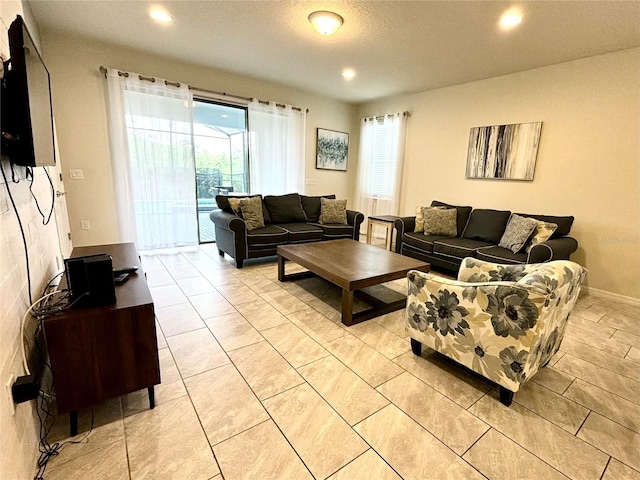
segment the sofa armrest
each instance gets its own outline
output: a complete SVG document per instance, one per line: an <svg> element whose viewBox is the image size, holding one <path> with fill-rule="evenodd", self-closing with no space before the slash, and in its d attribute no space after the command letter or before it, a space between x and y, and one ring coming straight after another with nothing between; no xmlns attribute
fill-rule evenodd
<svg viewBox="0 0 640 480"><path fill-rule="evenodd" d="M562 238L553 239L534 245L531 249L528 256L527 263L541 263L553 260L569 260L570 254L576 251L579 243L572 237L560 237Z"/></svg>
<svg viewBox="0 0 640 480"><path fill-rule="evenodd" d="M364 215L360 212L352 210L346 210L347 218L347 223L353 227L353 239L359 242L360 231L360 227L364 220Z"/></svg>
<svg viewBox="0 0 640 480"><path fill-rule="evenodd" d="M219 210L210 212L210 218L215 226L215 231L216 245L221 255L225 253L236 260L236 265L240 268L244 260L248 258L247 243L247 229L245 221L234 214Z"/></svg>
<svg viewBox="0 0 640 480"><path fill-rule="evenodd" d="M402 238L405 232L411 232L415 230L415 215L410 217L400 217L395 219L394 223L394 227L396 230L396 244L395 249L396 253L401 253Z"/></svg>

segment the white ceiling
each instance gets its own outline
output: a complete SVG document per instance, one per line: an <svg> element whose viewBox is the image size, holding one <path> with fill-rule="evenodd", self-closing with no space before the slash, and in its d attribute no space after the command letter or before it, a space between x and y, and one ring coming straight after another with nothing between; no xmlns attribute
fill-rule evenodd
<svg viewBox="0 0 640 480"><path fill-rule="evenodd" d="M272 1L127 1L105 0L75 1L30 0L30 5L40 27L66 30L141 51L283 84L353 103L468 82L618 50L640 46L640 1L542 1L517 3L497 1L315 1L288 0ZM344 25L334 36L324 37L315 32L307 20L309 13L322 9L332 10L344 17ZM515 4L524 14L522 25L505 33L498 26L499 15ZM154 23L146 13L152 4L164 6L174 17L173 24L164 26ZM350 82L344 81L339 73L346 67L356 69L357 77Z"/></svg>

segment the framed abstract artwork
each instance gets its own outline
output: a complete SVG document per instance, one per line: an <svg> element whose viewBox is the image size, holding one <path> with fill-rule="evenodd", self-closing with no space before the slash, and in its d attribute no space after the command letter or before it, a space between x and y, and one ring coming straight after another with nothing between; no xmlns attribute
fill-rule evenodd
<svg viewBox="0 0 640 480"><path fill-rule="evenodd" d="M343 171L347 171L348 152L349 134L347 133L319 128L317 128L317 145L316 168L321 169Z"/></svg>
<svg viewBox="0 0 640 480"><path fill-rule="evenodd" d="M469 139L466 172L466 178L474 179L479 178L517 180L533 180L535 166L541 130L542 122L527 123L477 127L471 128Z"/></svg>

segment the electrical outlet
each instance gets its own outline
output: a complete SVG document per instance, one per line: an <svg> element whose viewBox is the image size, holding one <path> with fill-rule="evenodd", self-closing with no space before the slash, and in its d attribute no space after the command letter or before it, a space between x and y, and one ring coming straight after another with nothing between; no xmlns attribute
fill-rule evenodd
<svg viewBox="0 0 640 480"><path fill-rule="evenodd" d="M82 230L90 230L90 221L88 220L82 220L81 222L81 226Z"/></svg>
<svg viewBox="0 0 640 480"><path fill-rule="evenodd" d="M83 171L84 170L78 169L72 169L69 171L69 175L71 179L82 179L84 178Z"/></svg>
<svg viewBox="0 0 640 480"><path fill-rule="evenodd" d="M12 391L12 387L14 382L14 378L15 378L13 374L11 374L5 386L6 388L6 392L7 398L11 407L11 414L14 415L15 413L15 405L13 399Z"/></svg>

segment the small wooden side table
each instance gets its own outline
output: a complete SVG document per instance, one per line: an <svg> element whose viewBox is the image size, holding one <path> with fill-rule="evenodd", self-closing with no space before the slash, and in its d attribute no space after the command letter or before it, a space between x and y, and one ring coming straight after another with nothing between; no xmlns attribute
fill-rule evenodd
<svg viewBox="0 0 640 480"><path fill-rule="evenodd" d="M385 246L387 250L391 250L394 222L399 217L392 215L384 215L380 216L368 216L367 235L367 244L371 244L372 238L372 230L374 225L378 225L384 227L386 230L386 235Z"/></svg>

